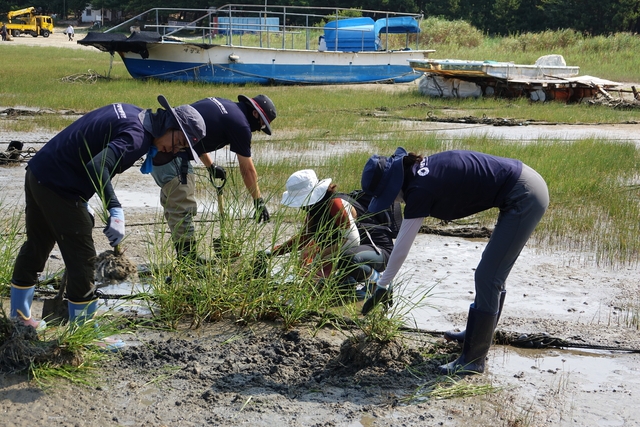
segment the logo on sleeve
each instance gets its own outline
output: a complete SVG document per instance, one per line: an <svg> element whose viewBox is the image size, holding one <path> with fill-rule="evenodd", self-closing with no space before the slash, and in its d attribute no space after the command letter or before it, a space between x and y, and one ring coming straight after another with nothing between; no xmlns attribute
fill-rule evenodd
<svg viewBox="0 0 640 427"><path fill-rule="evenodd" d="M127 116L123 108L122 104L118 103L119 104L113 104L114 110L118 119L125 119L128 117Z"/></svg>
<svg viewBox="0 0 640 427"><path fill-rule="evenodd" d="M224 106L217 98L211 97L208 99L211 100L220 110L222 114L228 114L228 112Z"/></svg>

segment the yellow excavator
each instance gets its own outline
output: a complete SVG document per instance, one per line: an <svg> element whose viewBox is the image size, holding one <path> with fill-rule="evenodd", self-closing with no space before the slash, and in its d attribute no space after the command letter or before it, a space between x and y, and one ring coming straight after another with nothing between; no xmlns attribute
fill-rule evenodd
<svg viewBox="0 0 640 427"><path fill-rule="evenodd" d="M7 15L8 22L6 26L7 33L15 37L16 37L23 33L36 37L40 35L46 38L51 34L52 34L54 29L53 17L39 14L35 6L22 9L8 12Z"/></svg>

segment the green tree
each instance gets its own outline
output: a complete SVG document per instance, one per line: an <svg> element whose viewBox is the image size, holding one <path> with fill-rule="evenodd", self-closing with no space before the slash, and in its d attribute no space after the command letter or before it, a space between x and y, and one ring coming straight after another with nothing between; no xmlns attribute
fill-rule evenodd
<svg viewBox="0 0 640 427"><path fill-rule="evenodd" d="M640 31L640 0L620 0L613 15L611 24L616 28L616 31L626 31L636 33Z"/></svg>

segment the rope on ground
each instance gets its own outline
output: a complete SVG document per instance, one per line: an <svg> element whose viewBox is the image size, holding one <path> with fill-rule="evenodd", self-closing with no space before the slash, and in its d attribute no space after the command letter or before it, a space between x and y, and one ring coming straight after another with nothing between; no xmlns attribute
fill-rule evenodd
<svg viewBox="0 0 640 427"><path fill-rule="evenodd" d="M63 83L73 83L92 84L96 83L99 78L107 78L105 77L90 69L89 69L87 73L79 73L66 76L60 79Z"/></svg>
<svg viewBox="0 0 640 427"><path fill-rule="evenodd" d="M506 345L521 348L539 349L550 348L576 348L596 350L602 350L617 351L633 353L640 353L640 349L626 347L573 342L552 336L547 333L540 333L530 334L514 332L508 332L500 330L496 330L494 340L495 344ZM403 332L409 332L434 336L443 336L445 331L434 331L415 328L404 327L400 328Z"/></svg>
<svg viewBox="0 0 640 427"><path fill-rule="evenodd" d="M30 159L36 154L37 150L31 147L30 147L25 150L9 150L5 152L0 152L0 165L12 165L16 166Z"/></svg>

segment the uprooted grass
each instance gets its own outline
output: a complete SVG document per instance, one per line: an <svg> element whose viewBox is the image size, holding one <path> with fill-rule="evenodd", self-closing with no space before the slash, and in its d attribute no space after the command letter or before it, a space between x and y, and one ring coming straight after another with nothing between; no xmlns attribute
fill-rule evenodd
<svg viewBox="0 0 640 427"><path fill-rule="evenodd" d="M37 333L34 328L25 326L20 322L9 319L4 310L0 310L0 372L11 373L26 373L42 386L47 386L56 378L64 378L72 382L87 384L91 382L93 369L113 355L95 344L100 337L113 334L117 329L116 323L105 318L101 318L100 323L90 320L80 326L70 325L54 328L48 328L44 333Z"/></svg>

